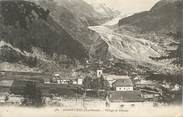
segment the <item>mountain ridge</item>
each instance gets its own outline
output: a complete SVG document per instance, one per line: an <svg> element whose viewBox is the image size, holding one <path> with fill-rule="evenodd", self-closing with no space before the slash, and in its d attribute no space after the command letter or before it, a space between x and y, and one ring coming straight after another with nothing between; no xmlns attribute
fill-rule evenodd
<svg viewBox="0 0 183 117"><path fill-rule="evenodd" d="M177 27L179 24L179 22L177 22L179 17L177 16L181 16L183 15L182 12L180 12L183 7L183 1L181 0L172 0L174 1L168 0L161 0L161 1L154 5L154 7L152 7L150 11L146 11L141 13L136 14L126 18L120 20L118 24L120 26L127 25L131 25L136 27L142 31L145 32L162 32L167 33L172 32L176 32L177 28Z"/></svg>

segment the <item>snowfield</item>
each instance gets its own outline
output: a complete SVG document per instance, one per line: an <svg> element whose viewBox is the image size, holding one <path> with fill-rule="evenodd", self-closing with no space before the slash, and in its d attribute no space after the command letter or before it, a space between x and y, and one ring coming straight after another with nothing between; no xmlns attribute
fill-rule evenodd
<svg viewBox="0 0 183 117"><path fill-rule="evenodd" d="M135 38L128 35L122 35L113 31L113 30L105 26L90 26L89 29L94 31L99 34L102 39L107 43L109 47L108 48L108 52L115 57L119 59L126 60L130 60L138 62L143 62L152 63L156 64L157 63L148 57L158 57L161 55L153 48L158 48L157 45L147 40L139 38Z"/></svg>

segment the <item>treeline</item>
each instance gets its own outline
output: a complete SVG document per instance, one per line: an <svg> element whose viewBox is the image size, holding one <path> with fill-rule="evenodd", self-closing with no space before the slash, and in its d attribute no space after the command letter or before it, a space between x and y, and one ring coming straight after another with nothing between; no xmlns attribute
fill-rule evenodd
<svg viewBox="0 0 183 117"><path fill-rule="evenodd" d="M103 78L105 77L101 76L100 78L93 78L89 76L88 76L84 79L83 84L84 89L88 89L101 90L110 90L110 86L108 81Z"/></svg>
<svg viewBox="0 0 183 117"><path fill-rule="evenodd" d="M171 42L169 45L169 46L174 47L176 47L176 49L170 50L166 50L167 55L162 56L158 57L149 57L152 59L158 61L160 60L173 59L172 64L179 66L181 66L182 68L183 64L183 35L181 31L176 31L178 32L174 33L171 32L166 35L171 36L174 38L174 42Z"/></svg>
<svg viewBox="0 0 183 117"><path fill-rule="evenodd" d="M15 27L19 27L25 29L27 29L30 23L31 23L37 18L44 19L42 20L47 20L47 18L49 14L49 10L45 10L39 6L31 2L27 1L14 0L13 2L11 1L2 1L0 2L1 12L0 12L2 16L3 20L3 23L6 25L14 26Z"/></svg>
<svg viewBox="0 0 183 117"><path fill-rule="evenodd" d="M182 85L182 74L152 74L148 76L147 79L149 80L164 81L164 80L168 82L170 82L174 84L177 84Z"/></svg>
<svg viewBox="0 0 183 117"><path fill-rule="evenodd" d="M71 37L71 35L66 32L49 14L49 10L43 8L36 4L37 3L21 0L11 0L9 1L0 1L0 40L2 40L21 50L22 51L32 52L32 47L39 48L44 52L50 56L52 56L54 52L55 53L59 55L65 55L71 58L75 58L79 60L83 59L88 57L88 53L82 44L76 40Z"/></svg>
<svg viewBox="0 0 183 117"><path fill-rule="evenodd" d="M36 82L32 82L30 81L31 82L27 83L23 91L23 95L25 99L26 100L24 100L22 105L30 106L34 106L39 107L43 105L44 104L42 100L42 95L40 87L38 87Z"/></svg>
<svg viewBox="0 0 183 117"><path fill-rule="evenodd" d="M0 61L12 63L23 63L23 64L28 66L30 67L34 67L38 64L38 60L39 61L37 57L29 56L21 55L23 54L19 53L11 48L7 46L3 46L0 52Z"/></svg>

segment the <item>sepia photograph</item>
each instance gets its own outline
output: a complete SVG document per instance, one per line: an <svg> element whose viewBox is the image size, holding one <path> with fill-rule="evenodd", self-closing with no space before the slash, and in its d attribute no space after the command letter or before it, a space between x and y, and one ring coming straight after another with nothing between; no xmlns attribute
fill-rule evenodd
<svg viewBox="0 0 183 117"><path fill-rule="evenodd" d="M107 117L183 117L182 105L183 93L182 89L183 83L183 0L0 0L0 117L96 117L100 116Z"/></svg>

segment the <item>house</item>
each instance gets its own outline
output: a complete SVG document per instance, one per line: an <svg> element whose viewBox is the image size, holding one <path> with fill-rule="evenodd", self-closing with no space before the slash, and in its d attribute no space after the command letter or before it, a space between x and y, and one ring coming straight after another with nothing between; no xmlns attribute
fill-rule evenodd
<svg viewBox="0 0 183 117"><path fill-rule="evenodd" d="M108 81L110 86L112 87L113 83L117 80L122 79L130 79L129 76L125 75L110 75L104 74L105 81L106 79Z"/></svg>
<svg viewBox="0 0 183 117"><path fill-rule="evenodd" d="M59 84L70 85L68 84L82 85L83 83L83 79L81 78L77 78L69 77L71 78L65 77L57 76L59 77L54 77L50 79L44 79L44 83L47 84Z"/></svg>
<svg viewBox="0 0 183 117"><path fill-rule="evenodd" d="M97 70L97 78L99 78L103 75L103 71L101 70Z"/></svg>
<svg viewBox="0 0 183 117"><path fill-rule="evenodd" d="M162 90L162 86L156 82L148 80L143 80L139 81L135 83L136 89L138 89L144 92L147 92L144 94L148 96L145 97L153 97L155 95L156 96L160 94L162 95L163 91Z"/></svg>
<svg viewBox="0 0 183 117"><path fill-rule="evenodd" d="M148 87L153 88L157 86L158 85L153 82L154 81L147 80L142 80L138 81L135 83L136 87L141 88Z"/></svg>
<svg viewBox="0 0 183 117"><path fill-rule="evenodd" d="M15 80L0 80L0 87L11 87L14 81Z"/></svg>
<svg viewBox="0 0 183 117"><path fill-rule="evenodd" d="M142 89L141 90L142 94L144 99L147 100L151 101L150 100L152 101L154 98L159 97L161 96L161 92L153 91Z"/></svg>
<svg viewBox="0 0 183 117"><path fill-rule="evenodd" d="M107 76L109 77L104 76L105 80L107 80L109 83L110 87L112 87L112 85L116 80L112 78L114 77Z"/></svg>
<svg viewBox="0 0 183 117"><path fill-rule="evenodd" d="M128 76L116 76L120 79L116 79L112 84L113 89L115 89L117 91L133 91L133 84L131 80Z"/></svg>
<svg viewBox="0 0 183 117"><path fill-rule="evenodd" d="M77 84L80 85L84 84L83 83L83 79L79 78L77 80Z"/></svg>
<svg viewBox="0 0 183 117"><path fill-rule="evenodd" d="M50 84L51 83L51 79L44 79L44 83L46 84Z"/></svg>
<svg viewBox="0 0 183 117"><path fill-rule="evenodd" d="M71 84L82 85L83 79L77 78L75 79L71 78L65 79L67 78L58 78L56 81L57 84Z"/></svg>
<svg viewBox="0 0 183 117"><path fill-rule="evenodd" d="M173 91L179 91L181 89L181 85L177 84L175 84L172 90Z"/></svg>

